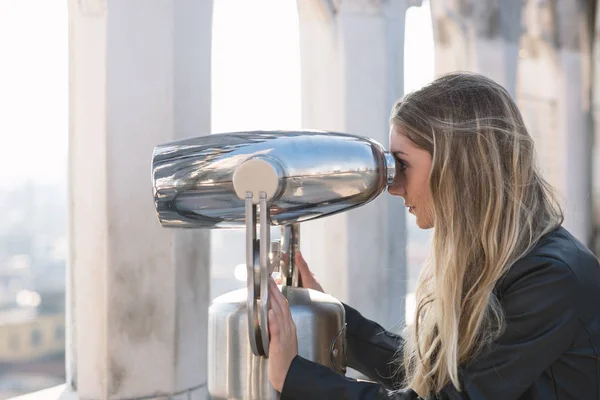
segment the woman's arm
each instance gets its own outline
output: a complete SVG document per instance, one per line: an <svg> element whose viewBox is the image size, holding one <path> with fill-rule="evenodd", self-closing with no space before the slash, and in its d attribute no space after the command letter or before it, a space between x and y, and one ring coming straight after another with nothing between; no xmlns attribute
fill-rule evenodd
<svg viewBox="0 0 600 400"><path fill-rule="evenodd" d="M387 331L378 324L363 317L359 312L348 305L344 304L347 326L346 338L347 342L347 365L362 373L372 380L382 384L388 389L397 389L399 382L403 380L404 376L403 370L398 368L397 358L401 358L401 352L404 342L401 337Z"/></svg>
<svg viewBox="0 0 600 400"><path fill-rule="evenodd" d="M292 362L285 380L281 394L281 400L332 400L415 400L419 399L416 393L410 390L391 393L383 386L377 383L358 381L345 377L324 366L305 359L297 355Z"/></svg>
<svg viewBox="0 0 600 400"><path fill-rule="evenodd" d="M346 334L347 344L347 360L349 366L359 371L377 383L357 381L343 376L326 367L297 356L293 360L288 371L283 387L281 399L316 399L365 400L373 399L406 400L418 399L417 394L411 391L399 392L391 395L389 391L396 388L398 383L403 377L403 372L396 370L394 361L403 344L403 338L386 331L378 324L365 318L357 311L344 303L346 314L347 330Z"/></svg>
<svg viewBox="0 0 600 400"><path fill-rule="evenodd" d="M380 399L413 400L418 398L414 392L395 393L393 397L389 397L385 386L377 383L361 382L346 378L331 369L298 356L298 348L296 330L287 301L271 278L269 287L271 304L269 312L269 327L270 333L268 375L273 387L281 393L281 399L308 399L371 400ZM350 364L361 368L365 373L381 380L391 386L391 368L390 363L396 350L397 336L387 334L379 325L365 319L356 311L347 306L349 314L347 338L350 337L349 341Z"/></svg>
<svg viewBox="0 0 600 400"><path fill-rule="evenodd" d="M401 381L404 377L403 371L395 368L395 361L399 356L404 343L402 338L387 331L378 324L365 318L357 311L344 303L347 327L346 334L347 346L347 361L348 365L362 373L372 380L380 383L389 389L396 388L395 382ZM300 281L300 286L323 292L325 292L310 270L300 251L295 253L295 263L298 269Z"/></svg>

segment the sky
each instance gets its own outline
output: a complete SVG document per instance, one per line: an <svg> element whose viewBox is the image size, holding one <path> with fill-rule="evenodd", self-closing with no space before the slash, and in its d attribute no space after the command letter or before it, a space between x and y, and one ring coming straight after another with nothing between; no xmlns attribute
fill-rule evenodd
<svg viewBox="0 0 600 400"><path fill-rule="evenodd" d="M68 25L66 0L0 0L0 144L0 185L11 186L28 179L50 182L64 179L66 175L68 144ZM245 129L300 129L300 63L298 29L295 0L214 0L213 45L212 132L220 132ZM427 0L422 8L409 8L407 15L405 55L405 90L414 90L433 79L433 41Z"/></svg>
<svg viewBox="0 0 600 400"><path fill-rule="evenodd" d="M62 174L66 174L66 161L68 137L68 29L66 0L0 0L0 184L4 186L15 184L35 175L45 182L60 179Z"/></svg>

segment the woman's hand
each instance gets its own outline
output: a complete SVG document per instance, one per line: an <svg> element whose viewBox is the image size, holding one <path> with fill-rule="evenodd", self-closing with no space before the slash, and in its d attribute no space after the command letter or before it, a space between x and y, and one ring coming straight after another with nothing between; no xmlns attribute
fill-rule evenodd
<svg viewBox="0 0 600 400"><path fill-rule="evenodd" d="M287 299L283 295L272 278L269 278L270 309L268 313L268 322L270 334L268 365L268 373L269 379L272 385L278 392L282 391L286 376L290 366L293 360L298 353L298 342L295 324L292 319L291 313Z"/></svg>
<svg viewBox="0 0 600 400"><path fill-rule="evenodd" d="M295 264L298 269L299 275L299 286L302 287L319 291L324 293L324 290L310 270L300 251L295 251Z"/></svg>

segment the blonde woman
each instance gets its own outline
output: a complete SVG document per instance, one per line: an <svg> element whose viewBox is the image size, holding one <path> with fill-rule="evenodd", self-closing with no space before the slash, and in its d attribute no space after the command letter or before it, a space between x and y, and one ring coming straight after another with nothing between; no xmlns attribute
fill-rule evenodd
<svg viewBox="0 0 600 400"><path fill-rule="evenodd" d="M600 399L600 268L597 258L562 226L563 216L549 186L536 167L533 142L525 127L519 110L505 89L488 78L470 73L456 73L442 77L399 101L392 110L390 135L391 151L397 159L397 180L389 189L390 194L402 197L421 229L434 228L430 257L422 269L418 283L416 320L404 338L392 334L346 305L348 364L374 381L368 382L351 380L298 356L295 328L285 299L272 281L271 288L269 377L273 386L282 393L281 399L440 399L501 400ZM303 286L323 291L301 256L297 260Z"/></svg>

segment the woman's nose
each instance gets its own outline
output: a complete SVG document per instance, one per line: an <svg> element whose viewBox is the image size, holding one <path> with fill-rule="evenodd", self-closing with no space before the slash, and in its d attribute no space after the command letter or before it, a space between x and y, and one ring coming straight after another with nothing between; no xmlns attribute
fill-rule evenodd
<svg viewBox="0 0 600 400"><path fill-rule="evenodd" d="M399 196L403 197L404 196L406 192L404 184L402 177L397 177L392 185L388 186L388 193L389 193L394 196Z"/></svg>

